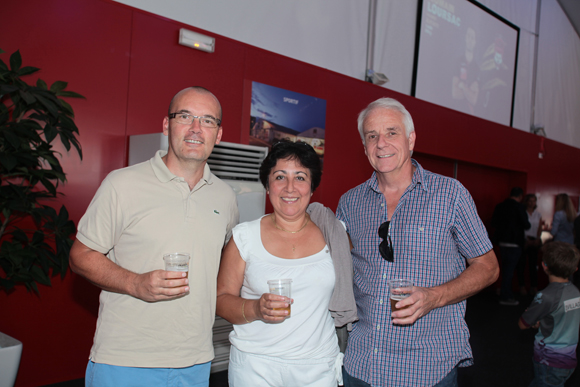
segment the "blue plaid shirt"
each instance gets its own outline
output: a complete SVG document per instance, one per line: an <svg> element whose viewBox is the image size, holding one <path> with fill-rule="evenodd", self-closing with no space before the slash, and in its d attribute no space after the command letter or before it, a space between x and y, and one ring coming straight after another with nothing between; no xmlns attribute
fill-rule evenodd
<svg viewBox="0 0 580 387"><path fill-rule="evenodd" d="M394 250L394 263L388 262L380 256L378 246L382 240L378 235L379 226L387 220L387 203L379 188L375 172L367 182L352 189L341 197L336 216L345 223L353 244L354 290L358 308L359 321L354 324L348 343L344 365L349 374L375 386L417 387L434 385L442 379L456 366L467 366L473 364L468 328L464 320L466 301L433 310L409 326L395 326L391 323L387 284L388 279L405 278L413 280L415 286L431 287L443 284L459 276L467 266L465 260L483 255L492 249L486 230L479 217L470 194L457 180L432 173L423 169L416 161L412 160L415 170L412 180L392 213L389 230Z"/></svg>

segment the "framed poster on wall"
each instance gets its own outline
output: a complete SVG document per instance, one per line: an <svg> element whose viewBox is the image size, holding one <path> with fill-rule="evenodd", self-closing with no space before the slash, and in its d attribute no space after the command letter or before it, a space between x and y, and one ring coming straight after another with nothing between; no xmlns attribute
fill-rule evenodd
<svg viewBox="0 0 580 387"><path fill-rule="evenodd" d="M250 129L249 145L270 146L283 139L305 142L311 145L319 156L323 160L325 149L325 134L326 100L287 90L256 82L252 82Z"/></svg>

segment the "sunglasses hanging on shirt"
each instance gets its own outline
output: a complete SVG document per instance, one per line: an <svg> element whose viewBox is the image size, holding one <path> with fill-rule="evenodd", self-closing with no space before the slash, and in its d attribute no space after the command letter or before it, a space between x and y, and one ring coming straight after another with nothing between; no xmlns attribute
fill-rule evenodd
<svg viewBox="0 0 580 387"><path fill-rule="evenodd" d="M389 226L390 222L386 221L379 226L378 233L379 237L384 240L379 244L379 251L381 255L386 261L390 262L394 262L394 257L392 241L389 232Z"/></svg>

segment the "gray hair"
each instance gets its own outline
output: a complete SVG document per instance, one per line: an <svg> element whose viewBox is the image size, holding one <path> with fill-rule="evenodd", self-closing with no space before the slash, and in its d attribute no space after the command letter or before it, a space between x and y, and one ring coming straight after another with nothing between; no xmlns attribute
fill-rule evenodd
<svg viewBox="0 0 580 387"><path fill-rule="evenodd" d="M413 121L411 115L403 105L395 99L389 98L381 98L372 102L363 110L359 113L358 120L358 130L362 140L363 144L365 144L363 129L364 122L371 112L376 109L382 109L393 110L401 113L403 117L402 120L405 130L406 137L409 138L409 135L415 130Z"/></svg>

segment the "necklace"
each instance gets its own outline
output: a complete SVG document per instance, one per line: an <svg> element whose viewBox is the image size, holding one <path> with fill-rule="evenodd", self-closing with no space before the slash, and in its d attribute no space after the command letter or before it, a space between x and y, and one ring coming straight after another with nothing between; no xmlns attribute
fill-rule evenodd
<svg viewBox="0 0 580 387"><path fill-rule="evenodd" d="M298 233L304 229L309 222L309 218L307 216L306 221L304 224L299 230L295 231L290 231L280 227L276 224L276 222L274 214L272 214L272 219L275 227L280 230L286 232L293 234L294 234Z"/></svg>

